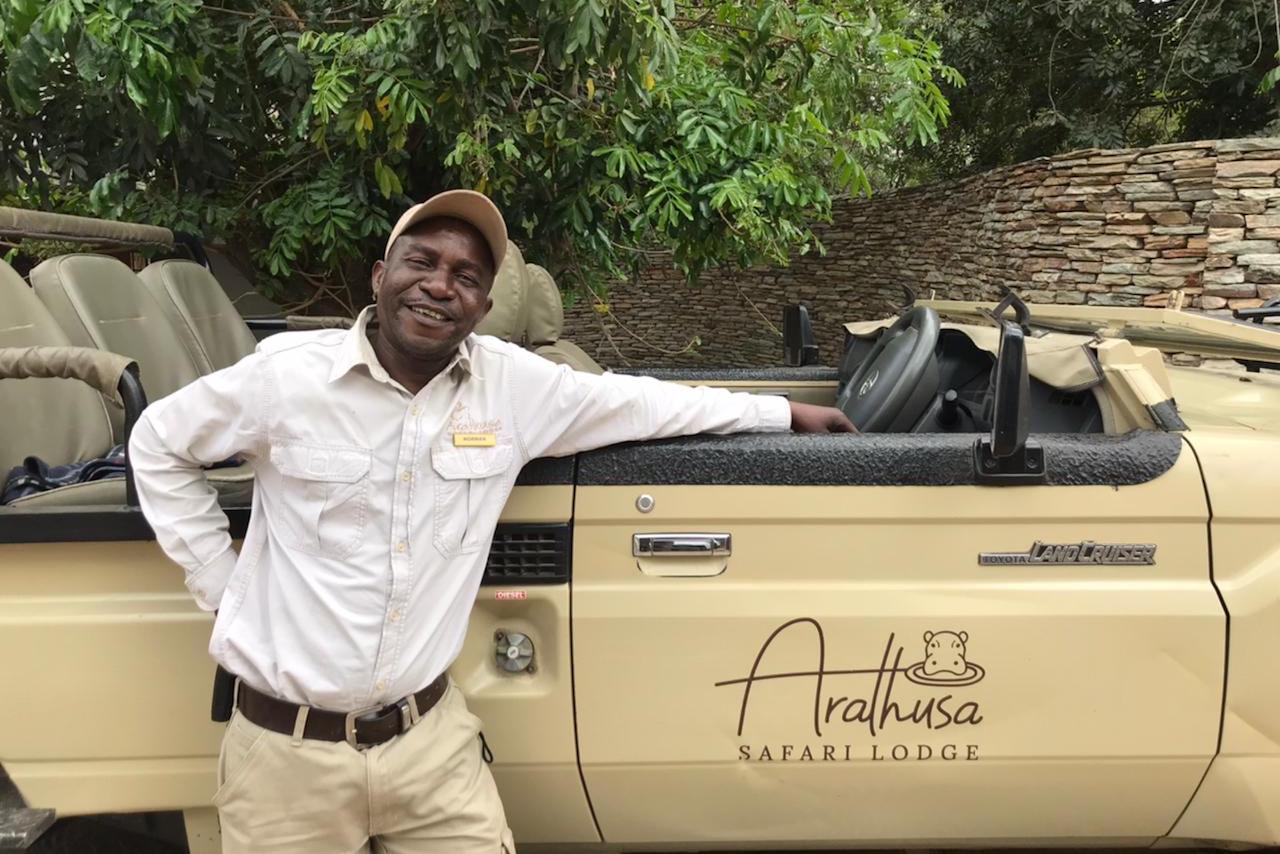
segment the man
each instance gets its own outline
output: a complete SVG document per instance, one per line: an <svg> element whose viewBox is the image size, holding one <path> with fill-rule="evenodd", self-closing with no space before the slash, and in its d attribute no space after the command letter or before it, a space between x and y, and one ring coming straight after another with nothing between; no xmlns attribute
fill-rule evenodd
<svg viewBox="0 0 1280 854"><path fill-rule="evenodd" d="M216 794L225 851L351 852L376 849L388 852L510 852L514 848L494 784L477 743L478 722L445 674L460 649L497 520L521 467L535 457L562 455L622 441L705 432L757 430L851 431L852 426L840 411L767 397L660 383L654 379L577 373L497 339L471 334L492 304L489 291L508 244L504 220L487 197L468 191L450 191L409 209L397 223L372 274L375 305L363 312L352 330L278 334L233 367L212 374L150 406L134 429L129 449L142 506L167 554L186 569L188 586L203 609L218 610L209 652L238 679L237 710L223 739ZM252 518L239 556L232 549L227 522L200 467L235 455L251 462L256 478Z"/></svg>

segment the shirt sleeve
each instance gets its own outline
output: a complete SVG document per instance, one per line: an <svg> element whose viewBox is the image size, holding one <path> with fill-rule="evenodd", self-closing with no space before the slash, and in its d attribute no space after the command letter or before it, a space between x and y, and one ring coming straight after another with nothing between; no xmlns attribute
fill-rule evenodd
<svg viewBox="0 0 1280 854"><path fill-rule="evenodd" d="M237 561L226 515L218 505L216 489L208 482L203 468L238 455L252 460L265 446L264 415L268 367L265 357L256 352L234 365L203 377L147 407L132 431L128 451L141 507L166 555L185 569L187 586L202 609L216 609Z"/></svg>
<svg viewBox="0 0 1280 854"><path fill-rule="evenodd" d="M705 433L780 432L790 430L791 418L789 404L783 397L730 392L724 389L686 386L649 377L581 372L520 351L514 404L522 442L529 457L561 456L621 442Z"/></svg>

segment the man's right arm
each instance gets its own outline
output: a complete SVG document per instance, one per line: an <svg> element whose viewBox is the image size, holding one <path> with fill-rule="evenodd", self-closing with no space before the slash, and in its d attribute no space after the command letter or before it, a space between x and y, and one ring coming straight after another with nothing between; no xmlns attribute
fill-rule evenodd
<svg viewBox="0 0 1280 854"><path fill-rule="evenodd" d="M203 468L235 456L254 457L265 448L265 412L270 371L262 354L254 353L234 365L204 377L149 406L132 431L128 450L141 507L165 553L185 570L187 585L201 609L216 610L236 562L226 514L219 508L216 490L209 484Z"/></svg>

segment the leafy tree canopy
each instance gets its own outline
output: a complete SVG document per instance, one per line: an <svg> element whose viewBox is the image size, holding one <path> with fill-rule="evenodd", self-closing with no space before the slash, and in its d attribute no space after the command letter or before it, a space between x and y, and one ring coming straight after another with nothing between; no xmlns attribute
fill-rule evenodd
<svg viewBox="0 0 1280 854"><path fill-rule="evenodd" d="M961 0L940 0L932 10L944 26L946 57L969 81L963 89L943 88L955 114L939 145L913 160L922 179L975 171L1077 148L1137 146L1194 139L1246 136L1279 129L1275 84L1278 35L1275 0Z"/></svg>
<svg viewBox="0 0 1280 854"><path fill-rule="evenodd" d="M259 269L276 288L301 281L362 298L366 265L399 209L445 187L470 186L494 196L530 256L598 282L634 267L648 248L667 248L691 277L711 265L781 259L814 243L807 224L827 213L833 194L868 191L868 172L891 152L934 141L949 112L939 83L961 84L906 0L688 0L357 0L337 4L315 0L0 0L0 179L26 204L153 222L255 245Z"/></svg>

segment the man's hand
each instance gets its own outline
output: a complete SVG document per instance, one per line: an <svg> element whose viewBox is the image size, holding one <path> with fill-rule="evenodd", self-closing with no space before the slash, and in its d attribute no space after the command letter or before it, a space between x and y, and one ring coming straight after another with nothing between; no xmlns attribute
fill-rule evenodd
<svg viewBox="0 0 1280 854"><path fill-rule="evenodd" d="M796 432L805 433L858 433L856 427L844 413L837 408L788 401L791 411L791 429Z"/></svg>

